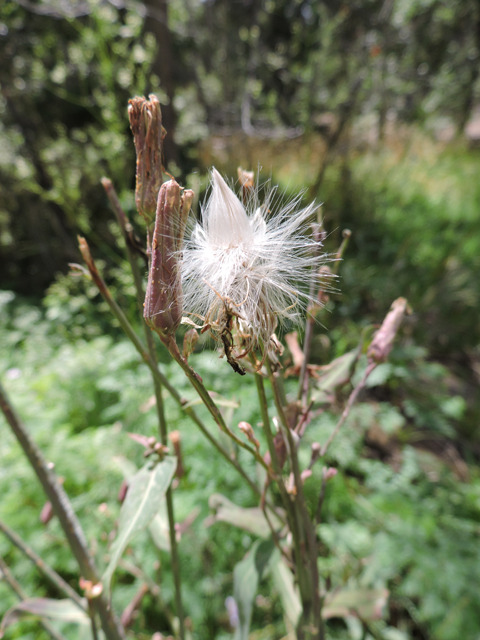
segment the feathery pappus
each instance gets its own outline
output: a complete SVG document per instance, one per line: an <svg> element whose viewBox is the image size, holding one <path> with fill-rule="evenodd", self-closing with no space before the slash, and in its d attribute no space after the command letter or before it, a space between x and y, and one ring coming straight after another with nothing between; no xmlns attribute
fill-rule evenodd
<svg viewBox="0 0 480 640"><path fill-rule="evenodd" d="M238 198L217 170L212 168L212 191L202 210L202 223L196 223L184 245L181 267L184 302L184 322L210 332L214 338L222 342L227 360L238 373L246 372L237 361L257 349L262 353L261 366L267 355L275 360L275 354L281 351L281 346L275 335L277 325L289 321L299 325L311 300L311 282L317 283L323 277L318 268L328 259L319 250L319 245L311 235L310 224L318 205L314 203L305 208L300 208L300 196L281 208L275 209L274 203L276 190L272 189L262 205L259 201L258 188L249 189L245 204ZM197 326L198 318L204 325Z"/></svg>

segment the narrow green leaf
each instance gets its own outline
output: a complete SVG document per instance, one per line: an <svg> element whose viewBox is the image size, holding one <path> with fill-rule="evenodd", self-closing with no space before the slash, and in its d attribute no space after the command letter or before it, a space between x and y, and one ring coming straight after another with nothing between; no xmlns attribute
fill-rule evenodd
<svg viewBox="0 0 480 640"><path fill-rule="evenodd" d="M162 500L158 511L149 526L149 531L153 541L157 548L163 551L170 552L170 544L168 520L168 514L165 500Z"/></svg>
<svg viewBox="0 0 480 640"><path fill-rule="evenodd" d="M153 519L148 528L151 536L154 543L160 550L168 552L170 551L169 529L168 524L168 517L166 505L166 501L164 499L160 501L158 512ZM122 456L116 456L114 459L117 465L120 469L125 479L128 480L137 473L137 468L133 463Z"/></svg>
<svg viewBox="0 0 480 640"><path fill-rule="evenodd" d="M336 389L345 385L351 379L354 369L356 363L360 354L360 350L358 347L335 359L329 364L322 368L322 372L315 384L315 389L312 394L312 400L321 403L330 403L334 400L334 396Z"/></svg>
<svg viewBox="0 0 480 640"><path fill-rule="evenodd" d="M262 510L258 507L252 508L242 508L236 505L221 494L213 494L209 500L209 507L215 512L213 517L214 521L223 521L254 534L265 539L269 538L271 534L270 528ZM275 527L280 529L282 525L280 520L271 513L270 517Z"/></svg>
<svg viewBox="0 0 480 640"><path fill-rule="evenodd" d="M234 596L238 609L239 624L235 630L234 640L248 640L248 636L251 618L253 603L257 590L259 582L266 570L268 566L275 548L273 541L272 539L264 541L256 541L243 560L236 565L234 569Z"/></svg>
<svg viewBox="0 0 480 640"><path fill-rule="evenodd" d="M326 619L333 617L347 617L352 615L356 615L363 620L373 620L380 619L390 592L386 589L358 589L342 589L333 592L327 595L322 613L323 618Z"/></svg>
<svg viewBox="0 0 480 640"><path fill-rule="evenodd" d="M137 533L148 527L158 512L160 503L164 496L171 482L178 462L175 457L167 456L163 461L156 464L148 463L142 468L130 479L127 494L121 510L119 519L118 532L110 551L110 562L103 576L103 583L105 591L109 593L112 575L123 552L128 544Z"/></svg>
<svg viewBox="0 0 480 640"><path fill-rule="evenodd" d="M8 626L18 621L20 617L30 616L41 617L59 621L66 623L73 623L83 625L90 625L90 620L87 614L77 605L72 601L68 599L59 600L44 598L28 598L11 607L5 614L0 625L0 637L2 637L5 630Z"/></svg>
<svg viewBox="0 0 480 640"><path fill-rule="evenodd" d="M272 560L271 567L271 571L272 577L275 587L279 594L283 610L286 616L295 630L296 627L302 611L302 606L298 592L295 587L293 574L285 563L279 552Z"/></svg>

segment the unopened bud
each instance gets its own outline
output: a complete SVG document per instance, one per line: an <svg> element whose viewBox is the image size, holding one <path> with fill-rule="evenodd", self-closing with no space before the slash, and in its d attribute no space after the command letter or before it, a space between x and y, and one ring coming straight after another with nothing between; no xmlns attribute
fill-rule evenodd
<svg viewBox="0 0 480 640"><path fill-rule="evenodd" d="M90 600L100 596L103 590L103 586L101 582L97 583L94 583L81 577L79 583L80 588L84 592L87 599Z"/></svg>
<svg viewBox="0 0 480 640"><path fill-rule="evenodd" d="M177 466L175 474L175 477L180 478L185 475L185 471L183 466L181 444L181 440L180 431L176 430L169 433L168 437L173 446L175 454L177 458Z"/></svg>
<svg viewBox="0 0 480 640"><path fill-rule="evenodd" d="M407 310L407 300L404 298L399 298L393 302L390 310L384 320L380 328L376 333L368 349L367 354L368 359L378 363L383 362L386 360L392 348L394 339L404 316Z"/></svg>
<svg viewBox="0 0 480 640"><path fill-rule="evenodd" d="M118 502L122 505L124 501L127 494L128 488L128 484L127 480L124 479L120 487L117 497Z"/></svg>
<svg viewBox="0 0 480 640"><path fill-rule="evenodd" d="M322 472L325 482L327 482L331 479L336 476L338 472L336 468L331 467L325 468L327 467L324 467Z"/></svg>
<svg viewBox="0 0 480 640"><path fill-rule="evenodd" d="M300 476L302 484L304 484L307 479L312 475L312 471L309 469L304 469L306 470L302 471Z"/></svg>
<svg viewBox="0 0 480 640"><path fill-rule="evenodd" d="M254 445L256 449L259 449L260 445L258 441L255 437L254 432L252 426L248 423L243 421L239 423L238 427L247 437L250 442Z"/></svg>
<svg viewBox="0 0 480 640"><path fill-rule="evenodd" d="M157 441L153 447L153 451L162 458L163 458L163 456L169 452L169 448L161 443Z"/></svg>
<svg viewBox="0 0 480 640"><path fill-rule="evenodd" d="M154 221L158 193L163 180L162 173L162 142L165 132L162 126L162 119L160 105L158 99L152 93L148 100L144 97L136 97L130 100L128 110L131 129L133 133L137 159L136 168L136 188L135 197L137 209L141 216L145 219L147 226L151 226Z"/></svg>
<svg viewBox="0 0 480 640"><path fill-rule="evenodd" d="M295 481L293 472L291 472L285 484L285 488L288 494L292 495L296 495L297 493L297 488L295 484Z"/></svg>
<svg viewBox="0 0 480 640"><path fill-rule="evenodd" d="M311 444L311 460L310 458L309 468L311 468L316 461L320 456L321 449L321 445L319 443L315 442Z"/></svg>
<svg viewBox="0 0 480 640"><path fill-rule="evenodd" d="M54 514L53 508L51 502L47 501L44 505L41 511L40 516L40 521L43 525L47 525L49 521L53 518Z"/></svg>
<svg viewBox="0 0 480 640"><path fill-rule="evenodd" d="M282 433L278 432L274 437L274 446L280 470L284 467L286 461L287 455L287 451L284 439ZM268 466L271 464L271 458L270 453L268 450L264 456L264 460Z"/></svg>
<svg viewBox="0 0 480 640"><path fill-rule="evenodd" d="M253 188L254 186L254 171L248 171L244 170L240 167L237 168L238 178L240 183L242 187Z"/></svg>
<svg viewBox="0 0 480 640"><path fill-rule="evenodd" d="M151 262L144 307L144 316L148 325L162 337L174 335L181 321L183 302L179 265L180 255L187 220L193 198L193 191L187 189L181 196L181 189L177 182L173 179L163 184L158 195L158 200L154 232L151 250Z"/></svg>

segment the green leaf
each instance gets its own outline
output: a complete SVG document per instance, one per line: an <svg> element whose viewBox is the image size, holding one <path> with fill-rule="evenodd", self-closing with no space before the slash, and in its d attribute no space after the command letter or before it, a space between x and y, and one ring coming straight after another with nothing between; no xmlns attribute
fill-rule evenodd
<svg viewBox="0 0 480 640"><path fill-rule="evenodd" d="M167 456L163 461L156 464L148 463L137 472L130 480L126 497L121 510L119 519L118 532L110 550L111 560L103 576L103 582L106 593L109 593L111 579L121 555L132 538L139 532L149 526L159 510L159 505L165 494L171 482L178 462L175 457Z"/></svg>
<svg viewBox="0 0 480 640"><path fill-rule="evenodd" d="M382 611L386 604L389 594L388 589L341 589L328 594L325 599L325 603L322 613L324 619L335 617L340 617L344 618L352 615L356 615L363 620L374 620L382 618Z"/></svg>
<svg viewBox="0 0 480 640"><path fill-rule="evenodd" d="M256 541L243 560L236 565L234 569L234 596L238 609L239 622L235 631L234 640L248 640L248 636L251 618L253 603L257 590L259 582L268 566L275 548L273 539L263 541Z"/></svg>
<svg viewBox="0 0 480 640"><path fill-rule="evenodd" d="M294 584L294 578L292 573L285 563L280 554L278 552L272 560L271 567L271 573L275 587L279 594L282 605L283 611L295 630L302 611L302 607L298 592Z"/></svg>
<svg viewBox="0 0 480 640"><path fill-rule="evenodd" d="M221 494L213 494L209 500L209 507L215 512L213 516L213 521L223 521L254 534L265 539L269 538L271 534L270 528L262 510L258 507L252 508L242 508L236 505ZM280 529L282 524L278 517L270 512L270 518L275 528Z"/></svg>
<svg viewBox="0 0 480 640"><path fill-rule="evenodd" d="M336 389L343 386L349 382L352 376L356 362L360 354L360 350L358 347L335 359L329 364L322 368L322 373L316 382L315 389L312 394L312 400L318 403L330 403L334 401Z"/></svg>
<svg viewBox="0 0 480 640"><path fill-rule="evenodd" d="M168 552L170 551L170 544L168 522L168 517L165 500L164 499L160 501L158 513L154 517L148 528L151 536L154 543L160 550ZM125 479L128 480L135 475L137 468L133 463L122 456L116 456L114 459L117 465L120 469Z"/></svg>
<svg viewBox="0 0 480 640"><path fill-rule="evenodd" d="M5 614L0 625L0 637L3 637L4 632L7 627L26 615L31 616L47 618L67 623L73 623L83 625L90 625L90 620L87 614L77 605L72 601L68 599L59 600L44 598L28 598L11 607ZM85 607L87 605L85 600Z"/></svg>
<svg viewBox="0 0 480 640"><path fill-rule="evenodd" d="M169 534L168 515L166 505L166 501L162 499L158 512L153 519L149 526L149 531L153 541L157 548L163 551L170 552L170 541Z"/></svg>

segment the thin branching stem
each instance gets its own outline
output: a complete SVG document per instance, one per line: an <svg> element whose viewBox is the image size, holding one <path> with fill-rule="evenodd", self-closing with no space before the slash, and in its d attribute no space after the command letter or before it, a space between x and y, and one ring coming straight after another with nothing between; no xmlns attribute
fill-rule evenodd
<svg viewBox="0 0 480 640"><path fill-rule="evenodd" d="M210 433L192 407L187 406L187 401L181 397L175 388L171 385L166 376L162 373L157 364L153 362L144 346L140 340L123 312L113 298L108 288L99 273L88 251L84 255L89 257L86 261L93 279L99 291L123 330L132 343L143 360L158 379L163 386L182 409L200 429L205 436L217 450L238 472L257 495L261 495L261 491L258 487L249 477L238 462L238 461L231 457L227 451ZM88 250L88 246L83 238L80 238L81 245Z"/></svg>
<svg viewBox="0 0 480 640"><path fill-rule="evenodd" d="M221 430L231 438L237 445L250 453L256 460L268 473L268 466L258 451L235 435L227 426L219 409L201 380L200 376L196 373L181 354L174 339L171 337L163 341L173 358L180 366L195 389L204 404Z"/></svg>
<svg viewBox="0 0 480 640"><path fill-rule="evenodd" d="M286 490L282 475L282 471L276 450L268 412L268 407L263 380L261 374L255 373L255 379L261 412L264 431L266 438L272 464L283 505L286 511L289 525L294 540L295 554L295 559L297 563L297 573L301 575L303 568L301 564L301 549L298 536L294 536L293 532L295 528L295 515L291 499ZM272 535L275 542L280 549L283 555L285 555L276 539L276 533L274 531L269 519L265 513L267 521L272 531Z"/></svg>
<svg viewBox="0 0 480 640"><path fill-rule="evenodd" d="M315 520L315 526L319 524L321 520L321 512L323 504L325 498L326 490L327 479L325 474L322 479L322 482L316 508L314 522Z"/></svg>
<svg viewBox="0 0 480 640"><path fill-rule="evenodd" d="M282 476L282 472L275 447L268 410L268 405L262 376L256 372L254 375L262 418L264 432L266 437L268 449L269 450L272 466L279 489L284 507L288 513L291 506L291 502L286 491Z"/></svg>
<svg viewBox="0 0 480 640"><path fill-rule="evenodd" d="M97 629L97 626L95 618L95 611L92 599L88 599L88 608L91 622L92 640L99 640Z"/></svg>
<svg viewBox="0 0 480 640"><path fill-rule="evenodd" d="M136 257L130 245L130 239L127 227L128 220L121 206L113 185L110 180L103 178L102 183L115 213L125 241L127 257L131 267L135 285L137 305L141 316L144 329L149 357L158 371L158 364L152 332L143 320L143 306L144 294L141 274ZM172 490L170 486L166 493L166 500L169 530L172 570L174 579L176 611L179 622L179 632L180 640L185 640L185 621L181 589L180 563L176 535ZM154 388L159 426L160 440L165 447L168 443L168 429L165 416L162 386L158 376L150 368Z"/></svg>
<svg viewBox="0 0 480 640"><path fill-rule="evenodd" d="M266 362L279 419L288 444L287 448L289 456L291 469L293 474L296 494L293 502L298 522L302 543L304 539L308 550L308 564L310 568L310 586L305 585L303 596L304 616L302 622L307 628L307 637L322 640L324 635L321 614L321 603L319 591L319 577L317 563L318 550L314 528L308 512L304 493L297 452L297 445L285 415L284 407L285 401L283 390L279 384L279 380L274 373L269 362ZM313 627L309 625L310 617L313 623Z"/></svg>
<svg viewBox="0 0 480 640"><path fill-rule="evenodd" d="M119 566L127 572L139 580L144 582L148 587L150 594L155 600L161 612L165 617L168 622L170 628L174 633L175 625L175 621L173 612L162 599L160 587L145 571L134 563L124 559L120 559Z"/></svg>
<svg viewBox="0 0 480 640"><path fill-rule="evenodd" d="M271 532L274 543L284 559L288 567L293 571L295 569L289 556L281 545L279 537L277 532L272 521L271 520L266 507L266 504L262 504L262 510L264 514L266 520Z"/></svg>
<svg viewBox="0 0 480 640"><path fill-rule="evenodd" d="M0 529L8 538L38 569L54 586L67 597L74 601L81 609L87 611L84 600L80 596L59 574L43 561L41 557L37 555L33 549L24 542L17 533L0 520Z"/></svg>
<svg viewBox="0 0 480 640"><path fill-rule="evenodd" d="M28 596L12 574L4 560L0 556L0 575L10 587L12 591L16 594L20 601L27 600ZM65 636L64 636L51 625L49 621L44 618L40 618L39 622L46 632L50 635L53 640L66 640Z"/></svg>
<svg viewBox="0 0 480 640"><path fill-rule="evenodd" d="M308 524L305 518L306 505L304 505L303 488L300 476L296 451L296 444L287 422L284 410L285 399L283 390L280 386L278 379L272 370L270 363L267 360L267 368L280 424L286 442L291 471L294 475L296 495L292 496L292 504L294 512L292 522L292 534L298 556L296 560L297 568L301 572L298 577L303 610L301 618L297 627L297 633L299 637L312 638L310 622L315 598L315 593L318 589L313 582L313 574L316 573L317 577L316 585L318 585L318 571L316 567L316 554L315 558L315 567L310 566L310 577L306 571L303 549L306 542L310 550L310 539L308 533ZM311 557L308 564L312 565ZM303 496L303 504L301 499Z"/></svg>
<svg viewBox="0 0 480 640"><path fill-rule="evenodd" d="M361 379L351 393L339 420L331 434L321 449L320 456L324 457L329 447L348 417L353 406L359 394L364 387L368 377L376 367L378 363L374 361L370 361Z"/></svg>
<svg viewBox="0 0 480 640"><path fill-rule="evenodd" d="M2 385L0 383L0 407L5 417L37 476L58 518L69 544L70 548L76 559L83 577L95 584L100 583L100 578L93 560L89 552L87 541L80 524L66 493L53 470L47 462L38 447L31 438L22 422L14 410ZM102 627L108 640L123 640L125 636L123 628L103 594L101 594L93 600L95 609L100 616Z"/></svg>

